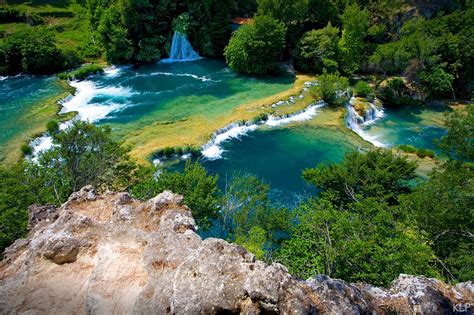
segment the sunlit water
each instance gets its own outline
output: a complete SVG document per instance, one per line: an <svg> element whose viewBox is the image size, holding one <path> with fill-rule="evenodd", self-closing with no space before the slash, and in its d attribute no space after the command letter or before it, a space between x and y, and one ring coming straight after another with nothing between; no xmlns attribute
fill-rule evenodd
<svg viewBox="0 0 474 315"><path fill-rule="evenodd" d="M384 117L378 119L372 124L364 125L360 127L365 133L379 142L387 146L408 145L412 145L419 148L437 150L435 140L443 136L447 132L441 125L444 118L444 114L448 109L444 107L405 106L397 108L386 108Z"/></svg>
<svg viewBox="0 0 474 315"><path fill-rule="evenodd" d="M59 84L56 78L52 77L17 76L13 77L0 77L0 146L4 146L6 143L25 131L29 122L24 120L24 117L29 114L33 108L43 101L60 94L63 90Z"/></svg>

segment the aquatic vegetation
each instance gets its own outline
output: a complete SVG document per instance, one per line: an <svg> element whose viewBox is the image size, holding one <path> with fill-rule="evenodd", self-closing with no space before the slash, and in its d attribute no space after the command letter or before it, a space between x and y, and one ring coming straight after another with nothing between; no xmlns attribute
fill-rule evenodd
<svg viewBox="0 0 474 315"><path fill-rule="evenodd" d="M96 64L86 64L77 69L73 71L58 74L58 77L63 80L83 80L92 75L94 75L104 73L104 67L100 65Z"/></svg>

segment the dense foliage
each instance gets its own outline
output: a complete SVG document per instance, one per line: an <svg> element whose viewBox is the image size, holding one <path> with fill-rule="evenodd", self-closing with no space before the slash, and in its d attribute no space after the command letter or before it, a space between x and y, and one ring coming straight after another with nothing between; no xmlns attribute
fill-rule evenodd
<svg viewBox="0 0 474 315"><path fill-rule="evenodd" d="M348 78L343 77L336 73L326 73L318 77L318 84L310 89L310 93L315 99L319 99L323 100L330 105L342 105L347 99L346 91L348 87Z"/></svg>
<svg viewBox="0 0 474 315"><path fill-rule="evenodd" d="M291 272L304 279L320 272L352 281L365 281L387 286L399 273L423 274L433 276L440 276L449 281L466 281L473 278L474 261L471 254L473 249L473 209L474 169L471 160L465 159L472 150L473 111L469 108L466 113L452 113L447 120L448 133L440 142L444 152L454 157L432 172L428 180L416 186L415 164L388 151L376 151L365 153L354 152L347 155L342 163L316 167L304 171L305 179L319 188L318 196L303 204L298 211L297 224L293 229L292 237L284 242L277 254L277 258L288 266Z"/></svg>
<svg viewBox="0 0 474 315"><path fill-rule="evenodd" d="M215 219L218 213L220 202L220 198L217 183L217 176L208 175L207 171L199 163L187 163L183 172L175 172L161 171L155 168L143 168L138 172L137 177L138 182L133 185L129 189L133 196L142 199L148 199L153 197L165 190L169 190L184 196L184 203L190 207L199 227L206 229L210 227L211 223L211 219Z"/></svg>
<svg viewBox="0 0 474 315"><path fill-rule="evenodd" d="M239 30L234 33L228 45L225 49L225 56L229 67L235 71L249 74L262 75L277 71L276 63L283 49L286 29L282 23L268 16L257 16L251 24L242 26Z"/></svg>
<svg viewBox="0 0 474 315"><path fill-rule="evenodd" d="M304 34L298 43L296 57L296 66L303 71L314 73L322 73L324 70L328 72L334 72L338 69L339 49L338 45L339 37L339 30L329 23L325 28L317 30L312 30Z"/></svg>
<svg viewBox="0 0 474 315"><path fill-rule="evenodd" d="M243 246L254 253L260 259L262 259L274 250L287 234L291 227L291 212L286 208L277 206L271 202L269 196L270 186L262 182L254 176L246 174L242 175L236 174L227 186L224 195L222 208L219 219L227 234L227 238L232 241Z"/></svg>
<svg viewBox="0 0 474 315"><path fill-rule="evenodd" d="M42 74L51 74L62 70L73 65L77 64L72 59L72 64L68 64L68 58L57 48L55 39L52 33L43 28L39 28L35 29L27 28L8 37L0 47L0 73L11 74L23 73Z"/></svg>

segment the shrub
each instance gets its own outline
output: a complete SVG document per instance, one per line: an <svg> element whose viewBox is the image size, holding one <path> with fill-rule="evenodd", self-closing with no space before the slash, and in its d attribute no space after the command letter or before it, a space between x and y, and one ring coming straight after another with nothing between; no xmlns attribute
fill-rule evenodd
<svg viewBox="0 0 474 315"><path fill-rule="evenodd" d="M414 153L418 150L412 145L399 145L398 147L401 151L409 153Z"/></svg>
<svg viewBox="0 0 474 315"><path fill-rule="evenodd" d="M57 48L55 39L52 33L43 28L35 27L36 28L28 27L9 36L5 39L2 50L4 51L6 63L5 67L7 73L13 75L21 72L31 74L51 74L64 68L64 61L60 50Z"/></svg>
<svg viewBox="0 0 474 315"><path fill-rule="evenodd" d="M304 72L321 73L325 70L329 72L334 72L338 69L337 57L338 53L339 29L332 26L330 22L326 27L322 29L309 31L303 35L298 44L296 55L296 66Z"/></svg>
<svg viewBox="0 0 474 315"><path fill-rule="evenodd" d="M59 129L59 125L57 121L53 120L47 123L46 127L49 133L52 133L50 134L57 132Z"/></svg>
<svg viewBox="0 0 474 315"><path fill-rule="evenodd" d="M163 149L161 153L162 153L163 156L168 157L172 156L174 153L174 148L170 147L167 147Z"/></svg>
<svg viewBox="0 0 474 315"><path fill-rule="evenodd" d="M315 86L310 89L310 93L313 97L317 99L321 99L331 105L341 105L347 99L343 94L346 90L348 86L348 79L337 74L324 74L318 77L319 85Z"/></svg>
<svg viewBox="0 0 474 315"><path fill-rule="evenodd" d="M59 78L63 80L83 80L92 75L103 73L104 71L102 66L95 64L88 64L76 70L66 73L62 73L58 75Z"/></svg>
<svg viewBox="0 0 474 315"><path fill-rule="evenodd" d="M32 154L33 152L32 148L27 144L23 144L21 147L21 151L24 156L27 156Z"/></svg>
<svg viewBox="0 0 474 315"><path fill-rule="evenodd" d="M252 23L241 27L234 33L225 49L224 53L227 63L232 70L243 73L255 75L264 75L269 73L276 72L278 68L276 63L284 47L286 28L283 24L270 17L264 16L257 16Z"/></svg>
<svg viewBox="0 0 474 315"><path fill-rule="evenodd" d="M374 94L374 90L373 89L367 82L363 81L358 81L354 87L354 92L355 96L357 96L367 98L373 98Z"/></svg>
<svg viewBox="0 0 474 315"><path fill-rule="evenodd" d="M432 150L426 149L418 149L416 154L417 154L418 157L423 158L427 157L432 158L434 158L435 154L436 153Z"/></svg>

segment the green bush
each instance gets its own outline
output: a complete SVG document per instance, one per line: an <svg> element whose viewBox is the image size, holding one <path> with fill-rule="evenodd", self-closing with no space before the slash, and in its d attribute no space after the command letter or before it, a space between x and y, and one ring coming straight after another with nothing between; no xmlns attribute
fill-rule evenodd
<svg viewBox="0 0 474 315"><path fill-rule="evenodd" d="M9 36L4 40L2 49L5 56L5 63L6 73L12 75L20 73L37 74L51 74L64 69L64 61L61 52L57 47L55 38L53 34L44 28L36 27L29 27L16 32Z"/></svg>
<svg viewBox="0 0 474 315"><path fill-rule="evenodd" d="M399 145L398 148L402 151L409 153L414 153L418 150L412 145Z"/></svg>
<svg viewBox="0 0 474 315"><path fill-rule="evenodd" d="M182 34L188 34L189 28L192 26L193 22L191 17L189 13L185 12L173 20L173 25L172 27L175 32L178 32Z"/></svg>
<svg viewBox="0 0 474 315"><path fill-rule="evenodd" d="M21 151L24 156L27 156L32 154L33 152L32 148L27 144L23 144L21 147Z"/></svg>
<svg viewBox="0 0 474 315"><path fill-rule="evenodd" d="M257 16L252 23L241 27L233 34L224 52L227 63L233 71L254 75L262 75L277 72L278 68L276 63L282 52L285 44L285 39L286 27L281 23L271 17L263 16Z"/></svg>
<svg viewBox="0 0 474 315"><path fill-rule="evenodd" d="M58 77L63 80L83 80L87 78L89 76L103 73L104 71L102 66L95 64L88 64L76 70L70 72L64 73L59 74Z"/></svg>
<svg viewBox="0 0 474 315"><path fill-rule="evenodd" d="M418 157L423 158L427 157L432 158L434 158L435 154L436 153L432 150L426 149L418 149L416 153Z"/></svg>
<svg viewBox="0 0 474 315"><path fill-rule="evenodd" d="M59 129L59 125L57 121L53 120L47 123L46 127L49 133L52 133L50 134L57 132Z"/></svg>
<svg viewBox="0 0 474 315"><path fill-rule="evenodd" d="M332 26L330 22L326 27L322 29L309 31L303 35L298 44L296 54L296 67L304 72L321 73L325 70L328 72L334 72L338 69L338 64L337 60L339 51L338 47L339 35L339 29Z"/></svg>
<svg viewBox="0 0 474 315"><path fill-rule="evenodd" d="M321 99L331 105L342 105L346 98L342 93L346 91L348 87L348 78L344 77L337 74L328 74L326 73L318 77L319 85L314 86L310 89L310 93L313 97L317 99Z"/></svg>
<svg viewBox="0 0 474 315"><path fill-rule="evenodd" d="M170 147L165 147L167 148L164 148L161 152L162 155L166 157L171 157L174 153L175 152L174 148Z"/></svg>
<svg viewBox="0 0 474 315"><path fill-rule="evenodd" d="M373 98L374 94L374 90L367 82L363 81L358 81L354 87L354 92L355 96L357 96L365 98Z"/></svg>

